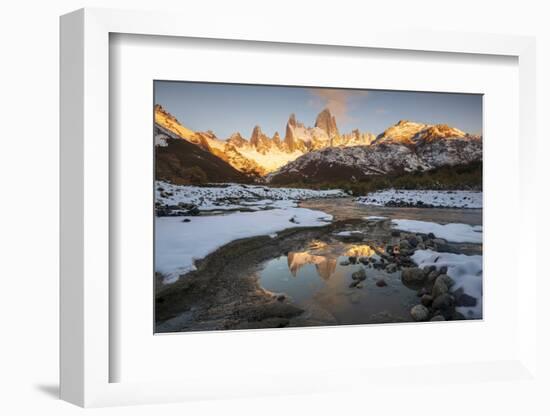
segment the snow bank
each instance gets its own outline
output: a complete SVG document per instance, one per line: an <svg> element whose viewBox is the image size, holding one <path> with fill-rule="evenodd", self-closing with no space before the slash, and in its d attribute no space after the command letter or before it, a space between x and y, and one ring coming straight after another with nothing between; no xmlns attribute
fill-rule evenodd
<svg viewBox="0 0 550 416"><path fill-rule="evenodd" d="M334 235L339 236L349 237L354 235L355 234L362 234L362 232L360 231L339 231L341 232L337 232L333 233Z"/></svg>
<svg viewBox="0 0 550 416"><path fill-rule="evenodd" d="M436 237L445 239L450 242L463 243L482 243L482 234L480 226L472 226L467 224L453 223L442 225L437 223L413 220L396 219L398 220L391 220L396 229L403 231L426 234L433 233Z"/></svg>
<svg viewBox="0 0 550 416"><path fill-rule="evenodd" d="M243 238L264 235L269 235L290 228L308 226L323 226L332 220L332 216L319 211L302 208L288 208L254 212L239 212L223 215L188 217L155 217L155 263L156 271L162 273L165 277L164 283L170 283L176 281L180 275L195 269L194 260L203 258L222 246L232 241ZM183 222L185 218L191 222Z"/></svg>
<svg viewBox="0 0 550 416"><path fill-rule="evenodd" d="M374 192L362 197L357 198L357 202L362 204L380 206L385 206L394 203L401 203L415 205L419 202L423 204L437 207L456 208L482 208L483 200L483 196L482 192L466 191L447 191L425 190L400 190L390 189L388 190Z"/></svg>
<svg viewBox="0 0 550 416"><path fill-rule="evenodd" d="M201 211L218 210L232 210L246 207L253 210L258 210L268 208L283 208L296 206L296 201L314 198L341 197L349 196L342 190L317 190L293 188L273 188L265 186L237 184L225 184L221 186L204 187L175 185L157 180L155 188L156 201L164 205L176 205L180 203L196 205Z"/></svg>
<svg viewBox="0 0 550 416"><path fill-rule="evenodd" d="M448 269L447 274L456 282L451 290L454 291L462 288L465 293L476 298L477 302L476 307L456 307L457 310L469 318L482 318L482 255L468 255L436 252L429 250L417 250L411 258L419 267L430 266L434 265L439 268L446 265Z"/></svg>

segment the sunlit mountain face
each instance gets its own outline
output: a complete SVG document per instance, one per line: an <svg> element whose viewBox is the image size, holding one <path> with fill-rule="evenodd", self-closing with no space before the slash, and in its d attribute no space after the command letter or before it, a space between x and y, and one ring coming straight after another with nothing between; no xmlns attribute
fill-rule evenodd
<svg viewBox="0 0 550 416"><path fill-rule="evenodd" d="M482 136L469 134L445 124L432 125L403 120L388 128L377 136L369 132L362 132L357 129L344 134L338 129L336 117L326 108L319 114L313 127L306 126L291 113L284 130L284 138L277 132L271 137L265 134L259 124L253 127L248 138L238 131L225 139L219 139L213 131L192 131L160 105L155 105L155 122L157 126L215 156L237 171L255 180L278 185L297 183L321 183L335 181L358 181L366 179L372 175L380 175L431 170L443 166L454 166L480 161L482 157ZM155 138L156 143L167 145L161 138Z"/></svg>

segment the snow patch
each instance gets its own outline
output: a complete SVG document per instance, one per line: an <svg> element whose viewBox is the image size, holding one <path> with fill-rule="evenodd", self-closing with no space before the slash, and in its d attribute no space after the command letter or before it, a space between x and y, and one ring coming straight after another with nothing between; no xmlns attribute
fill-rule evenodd
<svg viewBox="0 0 550 416"><path fill-rule="evenodd" d="M225 215L186 217L191 222L183 222L181 217L155 217L155 270L164 276L164 283L173 283L183 274L195 270L194 261L203 258L217 249L235 240L250 237L265 235L273 237L274 233L290 228L299 227L314 227L323 226L332 220L332 216L319 211L302 208L285 208L254 212L238 212Z"/></svg>
<svg viewBox="0 0 550 416"><path fill-rule="evenodd" d="M406 203L415 205L419 202L426 205L450 208L482 208L483 200L483 196L482 192L470 191L448 191L426 190L401 190L390 189L371 193L365 196L357 198L357 202L362 204L378 206L385 206L392 201L395 203Z"/></svg>
<svg viewBox="0 0 550 416"><path fill-rule="evenodd" d="M258 210L269 208L287 208L296 207L297 201L314 198L344 197L348 195L343 190L319 190L292 188L274 188L265 186L236 184L225 184L218 186L207 186L203 187L186 185L176 185L161 181L157 181L155 187L156 201L164 205L192 204L198 207L201 211L222 210L232 210L243 208Z"/></svg>
<svg viewBox="0 0 550 416"><path fill-rule="evenodd" d="M443 225L436 223L423 221L398 219L396 220L391 220L396 229L403 231L426 234L433 233L436 237L444 239L450 242L463 243L473 243L482 244L482 232L477 227L466 224L456 223L451 223Z"/></svg>

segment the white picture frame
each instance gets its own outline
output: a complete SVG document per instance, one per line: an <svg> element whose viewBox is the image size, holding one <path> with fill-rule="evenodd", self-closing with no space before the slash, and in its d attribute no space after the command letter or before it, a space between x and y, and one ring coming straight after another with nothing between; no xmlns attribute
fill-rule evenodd
<svg viewBox="0 0 550 416"><path fill-rule="evenodd" d="M519 169L519 212L526 213L535 195L530 177L535 170L535 40L529 37L463 33L408 32L397 28L359 30L355 28L329 33L313 26L306 32L294 27L280 32L278 25L266 23L260 27L254 26L244 35L235 32L231 22L206 27L198 21L188 20L182 25L183 17L176 14L98 9L83 9L61 17L61 319L61 398L82 407L181 401L201 398L250 396L264 394L298 393L332 391L344 387L340 382L316 382L317 374L306 372L289 383L285 374L271 374L252 383L241 380L224 388L224 377L217 385L207 378L178 381L113 382L110 367L117 358L110 346L110 311L114 307L109 278L113 263L110 257L110 172L113 168L109 152L110 125L109 120L110 79L109 66L110 34L118 34L213 39L253 42L275 42L279 44L328 45L337 48L369 48L391 50L425 51L447 54L494 55L517 57L519 72ZM517 290L518 318L517 353L505 360L465 363L443 362L437 366L420 366L426 379L437 374L444 368L452 368L459 378L466 380L469 371L484 373L483 379L525 380L536 376L536 320L530 318L536 314L536 262L532 260L523 262L523 287ZM348 379L348 385L358 380L388 380L389 373L411 384L419 381L412 369L370 367L368 374L345 368L333 370L334 380ZM531 214L520 216L519 246L536 240L536 218ZM518 261L524 261L525 252L520 249Z"/></svg>

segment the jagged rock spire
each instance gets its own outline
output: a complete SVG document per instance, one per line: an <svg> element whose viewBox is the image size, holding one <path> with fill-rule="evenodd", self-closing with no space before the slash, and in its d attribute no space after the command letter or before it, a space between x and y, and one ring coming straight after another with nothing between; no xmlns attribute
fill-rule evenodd
<svg viewBox="0 0 550 416"><path fill-rule="evenodd" d="M335 117L333 116L328 108L326 108L320 112L316 119L315 126L323 130L327 133L329 137L333 138L334 137L339 136L339 132L337 126Z"/></svg>

